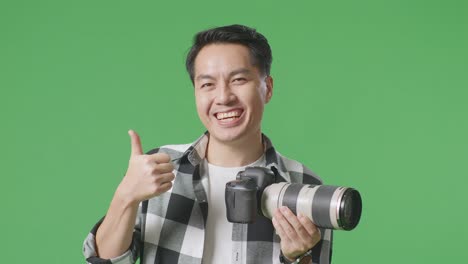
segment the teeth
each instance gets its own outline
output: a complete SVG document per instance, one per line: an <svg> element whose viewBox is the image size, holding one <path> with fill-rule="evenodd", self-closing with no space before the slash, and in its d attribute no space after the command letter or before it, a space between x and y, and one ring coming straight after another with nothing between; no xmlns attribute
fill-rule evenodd
<svg viewBox="0 0 468 264"><path fill-rule="evenodd" d="M228 118L233 119L232 117L237 117L241 114L240 113L239 111L230 111L232 112L218 113L217 115L217 119L224 119Z"/></svg>

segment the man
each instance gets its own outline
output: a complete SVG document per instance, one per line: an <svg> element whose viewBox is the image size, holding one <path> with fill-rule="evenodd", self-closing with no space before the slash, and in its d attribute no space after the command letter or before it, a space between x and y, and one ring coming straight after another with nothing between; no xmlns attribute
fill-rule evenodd
<svg viewBox="0 0 468 264"><path fill-rule="evenodd" d="M198 116L208 131L192 144L164 146L144 154L137 132L129 131L132 149L127 173L118 187L105 217L93 229L85 241L84 253L89 263L134 263L139 256L141 263L292 263L296 261L302 263L330 263L332 230L318 229L306 216L296 216L286 207L276 210L272 221L260 215L254 224L232 224L227 221L224 200L224 190L226 182L234 180L237 173L249 166L276 167L281 180L302 183L321 184L320 179L300 163L286 158L275 151L271 142L261 131L261 122L265 104L269 102L273 94L273 80L270 75L271 49L265 37L248 26L233 25L211 29L198 33L194 39L194 43L187 57L186 66L193 84Z"/></svg>

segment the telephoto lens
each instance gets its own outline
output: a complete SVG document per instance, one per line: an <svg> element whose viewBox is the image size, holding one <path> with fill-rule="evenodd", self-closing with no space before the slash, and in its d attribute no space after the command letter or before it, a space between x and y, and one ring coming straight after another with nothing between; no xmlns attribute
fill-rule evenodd
<svg viewBox="0 0 468 264"><path fill-rule="evenodd" d="M271 219L274 212L278 207L286 206L293 211L296 215L300 213L308 217L313 223L319 227L330 229L347 230L353 230L358 224L361 216L362 204L360 193L356 190L352 188L322 185L307 185L282 182L267 186L262 195L261 208L263 215Z"/></svg>

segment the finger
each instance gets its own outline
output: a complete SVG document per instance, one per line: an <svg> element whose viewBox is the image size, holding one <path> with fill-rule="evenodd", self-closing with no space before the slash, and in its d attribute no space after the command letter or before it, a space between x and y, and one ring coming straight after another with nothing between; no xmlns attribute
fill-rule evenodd
<svg viewBox="0 0 468 264"><path fill-rule="evenodd" d="M312 221L307 217L302 214L301 213L298 217L299 221L303 224L302 225L305 229L311 236L317 233L320 233L320 231Z"/></svg>
<svg viewBox="0 0 468 264"><path fill-rule="evenodd" d="M173 181L175 177L176 176L172 173L165 173L163 174L157 175L155 179L156 182L161 184Z"/></svg>
<svg viewBox="0 0 468 264"><path fill-rule="evenodd" d="M286 207L284 206L279 209L285 218L289 223L295 230L297 234L301 237L304 235L307 235L308 232L307 231L302 224L294 214L288 207Z"/></svg>
<svg viewBox="0 0 468 264"><path fill-rule="evenodd" d="M295 241L297 240L297 236L296 232L294 228L285 217L281 211L281 210L278 209L275 214L275 216L276 220L281 227L285 235L286 236L287 236L289 240Z"/></svg>
<svg viewBox="0 0 468 264"><path fill-rule="evenodd" d="M277 233L282 241L290 243L289 242L289 237L285 234L285 230L282 227L278 222L275 215L275 217L272 218L272 222Z"/></svg>
<svg viewBox="0 0 468 264"><path fill-rule="evenodd" d="M171 161L171 157L168 154L164 153L154 153L156 154L152 154L148 156L157 163L169 163Z"/></svg>
<svg viewBox="0 0 468 264"><path fill-rule="evenodd" d="M138 155L142 155L143 153L143 152L139 135L134 131L133 130L129 130L128 133L130 137L131 141L131 155L133 156Z"/></svg>
<svg viewBox="0 0 468 264"><path fill-rule="evenodd" d="M171 172L174 170L174 167L172 163L159 163L155 165L154 164L154 168L153 173L159 174Z"/></svg>
<svg viewBox="0 0 468 264"><path fill-rule="evenodd" d="M166 192L172 188L172 182L167 182L163 184L162 184L158 187L158 191L159 193L163 193Z"/></svg>
<svg viewBox="0 0 468 264"><path fill-rule="evenodd" d="M298 219L303 227L304 232L300 237L304 243L307 247L308 248L312 248L321 239L321 235L320 231L310 219L306 217L302 214L298 215Z"/></svg>

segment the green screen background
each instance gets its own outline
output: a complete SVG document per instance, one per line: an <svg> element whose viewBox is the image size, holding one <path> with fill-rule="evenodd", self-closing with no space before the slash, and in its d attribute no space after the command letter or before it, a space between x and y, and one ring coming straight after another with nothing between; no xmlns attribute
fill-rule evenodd
<svg viewBox="0 0 468 264"><path fill-rule="evenodd" d="M93 225L106 211L115 189L125 172L130 150L127 129L134 129L140 133L145 151L162 144L189 143L204 131L195 111L192 86L184 69L184 59L194 33L210 27L238 23L254 26L269 39L273 52L272 75L275 81L273 100L267 105L263 126L264 131L282 154L301 161L321 176L327 184L355 187L362 193L364 206L361 223L353 232L335 231L333 263L461 263L467 256L468 239L466 193L467 184L468 132L468 2L464 1L275 1L0 1L0 33L1 201L1 263L84 263L81 251L83 240Z"/></svg>

